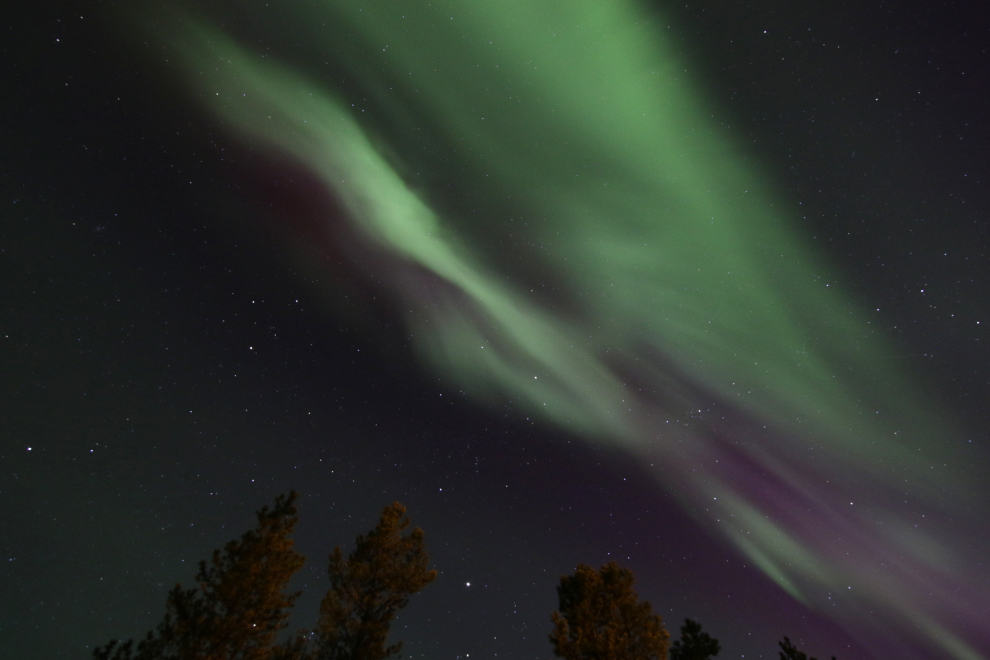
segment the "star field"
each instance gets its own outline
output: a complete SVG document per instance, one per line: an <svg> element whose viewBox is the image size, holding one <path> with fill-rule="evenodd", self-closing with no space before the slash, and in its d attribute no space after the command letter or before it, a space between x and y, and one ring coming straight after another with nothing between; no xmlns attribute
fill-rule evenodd
<svg viewBox="0 0 990 660"><path fill-rule="evenodd" d="M297 626L313 626L324 590L327 553L371 528L382 506L398 499L422 529L438 579L401 612L394 631L412 658L545 658L558 581L579 563L627 565L673 636L685 617L697 618L722 643L722 658L775 658L783 634L817 658L972 657L990 653L987 598L985 469L988 464L988 220L986 24L976 9L945 2L910 8L871 3L849 7L651 3L638 19L646 44L671 54L668 90L684 90L689 120L711 132L684 147L676 130L659 158L679 158L658 201L684 221L655 232L638 204L658 189L638 154L665 124L651 116L631 138L613 124L574 126L581 117L630 117L639 86L623 87L622 66L566 50L586 37L609 53L630 43L600 35L560 23L543 41L483 20L457 2L442 2L446 23L418 5L395 17L362 23L355 7L273 8L257 3L197 3L205 25L247 53L235 79L192 64L160 14L142 28L119 2L2 9L0 209L0 658L81 658L113 637L138 637L160 620L168 589L192 582L197 562L252 525L252 512L293 488L300 494ZM394 177L338 188L306 157L318 139L275 141L328 116L265 102L266 83L338 102ZM347 195L392 191L395 180L438 222L419 244L382 219L360 226ZM895 613L899 594L919 612L942 611L956 647L919 613L913 625ZM722 165L753 183L733 193L696 184ZM932 588L885 591L882 578L898 570ZM783 308L788 312L741 342L753 314ZM596 75L607 95L578 104L590 86L579 74ZM784 217L779 234L742 220ZM435 44L460 51L445 60L427 50ZM251 125L262 108L281 123Z"/></svg>

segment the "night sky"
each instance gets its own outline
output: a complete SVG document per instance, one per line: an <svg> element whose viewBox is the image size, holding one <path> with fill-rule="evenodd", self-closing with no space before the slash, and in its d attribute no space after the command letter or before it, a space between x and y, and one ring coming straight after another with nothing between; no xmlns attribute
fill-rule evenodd
<svg viewBox="0 0 990 660"><path fill-rule="evenodd" d="M216 2L143 10L119 2L36 4L0 13L0 658L83 658L111 638L140 637L161 619L168 589L191 584L197 561L253 525L253 512L293 488L301 493L297 546L306 555L294 625L314 626L329 551L373 527L383 506L398 499L422 529L438 579L403 609L393 629L409 658L547 658L556 583L579 563L627 565L673 636L689 616L722 642L721 658L775 658L782 635L810 654L844 660L990 657L990 585L987 469L990 465L990 171L990 27L979 3L737 3L725 1L638 4L413 2Z"/></svg>

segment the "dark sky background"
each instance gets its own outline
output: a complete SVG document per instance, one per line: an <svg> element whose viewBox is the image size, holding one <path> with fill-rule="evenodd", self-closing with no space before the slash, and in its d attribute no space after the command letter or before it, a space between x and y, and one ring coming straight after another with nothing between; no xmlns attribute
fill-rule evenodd
<svg viewBox="0 0 990 660"><path fill-rule="evenodd" d="M614 558L634 570L640 595L650 599L673 633L685 617L695 617L723 643L721 658L776 658L776 642L785 634L810 653L848 660L879 658L826 617L795 602L720 540L698 526L634 462L517 414L508 402L499 409L481 407L423 368L411 353L402 324L373 282L334 250L319 253L332 267L316 272L285 249L284 223L299 235L328 202L305 173L245 150L222 132L153 59L141 36L122 31L111 2L24 5L0 14L0 658L81 658L112 637L138 637L160 620L167 590L178 581L190 584L198 560L251 526L254 511L292 488L302 493L297 545L307 556L294 623L310 627L324 589L326 554L372 527L383 505L399 499L422 529L439 579L403 610L395 628L409 658L545 658L558 578L580 562L597 566ZM988 131L990 112L990 29L978 3L869 1L856 3L686 2L659 5L680 30L682 56L698 70L712 108L749 143L785 191L808 208L807 229L865 305L883 308L880 319L910 365L982 447L988 444L990 377Z"/></svg>

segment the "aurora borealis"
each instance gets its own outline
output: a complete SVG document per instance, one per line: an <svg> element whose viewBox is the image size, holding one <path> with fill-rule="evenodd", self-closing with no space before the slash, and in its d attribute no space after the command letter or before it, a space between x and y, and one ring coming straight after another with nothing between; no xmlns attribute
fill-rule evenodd
<svg viewBox="0 0 990 660"><path fill-rule="evenodd" d="M294 273L278 295L296 302L346 297L349 313L387 330L376 349L405 365L395 371L459 396L470 417L544 428L550 445L580 441L589 455L635 467L641 490L668 501L737 563L755 570L768 589L861 645L810 650L818 656L980 659L988 648L986 441L925 376L873 302L886 294L861 294L855 274L841 270L778 169L732 125L681 47L675 10L629 2L351 3L285 3L274 13L262 2L224 3L124 14L127 31L149 42L155 69L198 124L198 143L225 144L223 157L248 164L217 166L217 180L305 180L289 193L268 194L212 183L202 221L278 237L269 268ZM362 414L398 419L397 408L432 419L444 412L394 393ZM673 631L684 616L698 617L716 635L731 624L724 611L666 613L662 589L649 594ZM295 320L313 351L327 350L326 320ZM971 332L984 320L978 305L958 303ZM282 389L296 378L288 367L271 366ZM326 373L337 389L366 377ZM736 631L722 637L726 658L739 656L732 642ZM209 382L228 383L242 374L220 375L222 363ZM588 533L609 548L608 533L592 528ZM216 410L236 407L216 394ZM285 311L266 317L274 331ZM297 407L320 406L318 394ZM609 507L632 507L616 495ZM776 657L770 638L763 657Z"/></svg>

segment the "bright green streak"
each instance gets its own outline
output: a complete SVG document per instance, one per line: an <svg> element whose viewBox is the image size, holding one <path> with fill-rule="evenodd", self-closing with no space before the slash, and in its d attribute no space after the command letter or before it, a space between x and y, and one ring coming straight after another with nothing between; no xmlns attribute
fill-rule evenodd
<svg viewBox="0 0 990 660"><path fill-rule="evenodd" d="M509 397L528 411L592 439L610 442L665 468L664 483L694 511L698 501L713 502L699 515L795 597L823 606L823 594L857 590L842 616L879 607L960 659L977 656L939 617L953 591L926 606L910 574L877 568L880 559L891 552L934 571L954 556L951 550L901 521L893 505L905 490L932 506L954 511L961 503L932 467L932 455L945 439L945 428L892 365L890 350L793 227L795 211L775 202L752 159L710 121L679 60L666 51L660 30L627 1L561 3L502 0L476 3L439 2L412 7L386 3L328 2L298 18L376 95L368 101L392 126L372 138L355 118L361 115L315 80L257 57L206 26L184 32L177 41L198 91L233 130L300 159L334 191L367 241L434 274L459 295L424 296L401 281L393 284L407 295L411 333L433 367L481 397ZM552 311L544 298L506 277L469 235L435 212L397 171L419 164L400 130L417 131L413 112L434 118L458 151L449 158L486 175L478 187L492 199L511 198L528 223L514 226L531 245L542 245L543 268L566 285L567 314ZM819 535L785 520L774 522L750 491L721 477L713 462L724 453L704 433L668 423L707 403L687 394L688 385L704 389L711 398L744 410L790 441L738 446L751 461L809 501L824 523ZM840 545L832 537L840 531L865 538ZM382 138L398 148L388 159L376 147ZM630 375L654 388L646 393L628 384ZM506 222L483 212L483 223Z"/></svg>

